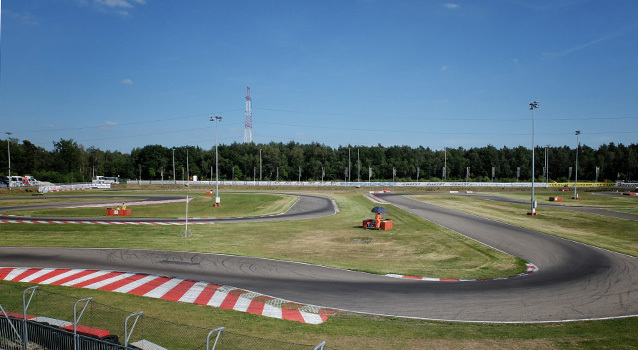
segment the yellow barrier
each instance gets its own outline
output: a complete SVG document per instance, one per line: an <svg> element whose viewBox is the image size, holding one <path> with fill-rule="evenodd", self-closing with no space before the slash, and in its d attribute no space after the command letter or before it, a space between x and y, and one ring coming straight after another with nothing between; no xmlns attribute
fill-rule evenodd
<svg viewBox="0 0 638 350"><path fill-rule="evenodd" d="M616 183L612 182L604 183L590 183L584 182L586 183L578 183L578 187L616 187ZM564 187L566 186L571 187L575 186L574 185L573 181L569 183L549 183L549 187Z"/></svg>

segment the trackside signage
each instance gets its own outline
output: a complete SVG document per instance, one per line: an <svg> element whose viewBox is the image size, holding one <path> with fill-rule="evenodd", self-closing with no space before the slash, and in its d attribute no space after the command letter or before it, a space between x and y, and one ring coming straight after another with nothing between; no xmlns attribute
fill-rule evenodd
<svg viewBox="0 0 638 350"><path fill-rule="evenodd" d="M476 182L355 182L299 181L220 181L218 185L227 186L280 186L301 187L305 186L320 187L418 187L499 187L522 188L531 187L531 182L508 183ZM215 185L215 181L151 181L146 180L142 181L135 181L129 182L129 184L152 185L172 185L170 184L201 186L211 186ZM535 183L535 187L546 187L545 183Z"/></svg>
<svg viewBox="0 0 638 350"><path fill-rule="evenodd" d="M418 187L463 187L486 188L531 188L532 182L501 183L503 182L352 182L310 181L220 181L218 185L227 186L277 186L300 187L397 187L401 188ZM111 184L76 184L72 185L46 186L39 187L39 193L78 190L96 188L111 188ZM172 181L150 180L143 180L141 181L129 181L128 184L149 185L173 185L214 186L216 181ZM583 183L578 185L583 187L632 188L636 188L638 183L610 182L608 183ZM573 187L574 183L549 183L535 182L534 188L548 188Z"/></svg>
<svg viewBox="0 0 638 350"><path fill-rule="evenodd" d="M65 185L43 186L38 187L38 193L58 192L63 191L84 190L94 188L107 189L111 188L111 184L94 184L88 183L90 184L73 184Z"/></svg>

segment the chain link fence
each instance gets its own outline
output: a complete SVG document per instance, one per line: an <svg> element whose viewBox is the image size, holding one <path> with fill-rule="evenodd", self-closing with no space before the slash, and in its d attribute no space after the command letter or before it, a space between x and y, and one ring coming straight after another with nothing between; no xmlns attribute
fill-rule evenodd
<svg viewBox="0 0 638 350"><path fill-rule="evenodd" d="M24 285L0 283L0 349L89 349L93 350L142 349L156 350L167 349L270 349L292 350L327 349L324 342L317 345L305 345L249 336L229 331L223 328L208 329L186 325L144 315L143 312L133 313L97 302L91 298L79 299L65 295L38 289L34 287L25 290ZM25 309L26 305L26 322L24 318Z"/></svg>

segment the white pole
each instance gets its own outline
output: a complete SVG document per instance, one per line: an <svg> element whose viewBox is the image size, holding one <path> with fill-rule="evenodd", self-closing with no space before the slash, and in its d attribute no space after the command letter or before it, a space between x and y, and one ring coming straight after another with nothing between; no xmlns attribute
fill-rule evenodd
<svg viewBox="0 0 638 350"><path fill-rule="evenodd" d="M360 162L359 151L359 147L357 150L357 165L358 169L357 173L358 177L358 183L360 183Z"/></svg>
<svg viewBox="0 0 638 350"><path fill-rule="evenodd" d="M188 230L188 209L189 201L189 197L187 194L186 201L186 214L185 235Z"/></svg>
<svg viewBox="0 0 638 350"><path fill-rule="evenodd" d="M447 147L444 147L444 170L443 179L446 180L447 180Z"/></svg>
<svg viewBox="0 0 638 350"><path fill-rule="evenodd" d="M577 140L576 159L575 180L574 195L574 199L578 199L577 188L577 183L578 165L578 157L579 145L578 136L580 133L580 131L578 129L575 133L576 137L577 135Z"/></svg>
<svg viewBox="0 0 638 350"><path fill-rule="evenodd" d="M210 117L210 121L215 121L215 148L216 164L215 168L216 178L216 186L215 197L216 195L215 202L215 207L219 207L220 205L219 186L219 181L218 174L219 176L218 167L218 122L223 120L221 116Z"/></svg>
<svg viewBox="0 0 638 350"><path fill-rule="evenodd" d="M531 203L531 210L530 215L536 215L536 208L534 196L534 183L535 171L534 164L535 166L534 155L534 135L535 131L534 118L534 109L539 107L538 105L538 101L534 101L533 103L530 103L530 109L532 112L532 180Z"/></svg>
<svg viewBox="0 0 638 350"><path fill-rule="evenodd" d="M351 180L351 158L350 156L351 150L349 146L348 153L348 182L352 181Z"/></svg>
<svg viewBox="0 0 638 350"><path fill-rule="evenodd" d="M10 136L13 134L10 132L6 132L7 136L8 135L7 139L8 153L8 168L9 166L8 173L9 171L8 176L8 186L9 190L11 190L11 186L12 180L11 175L11 171L10 152Z"/></svg>

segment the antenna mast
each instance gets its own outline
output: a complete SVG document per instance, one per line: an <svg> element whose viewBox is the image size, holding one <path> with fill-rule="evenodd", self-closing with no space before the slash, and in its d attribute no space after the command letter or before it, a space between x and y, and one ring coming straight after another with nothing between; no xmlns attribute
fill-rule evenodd
<svg viewBox="0 0 638 350"><path fill-rule="evenodd" d="M253 142L252 137L252 114L251 107L252 103L250 93L250 87L247 87L246 105L245 118L244 144Z"/></svg>

